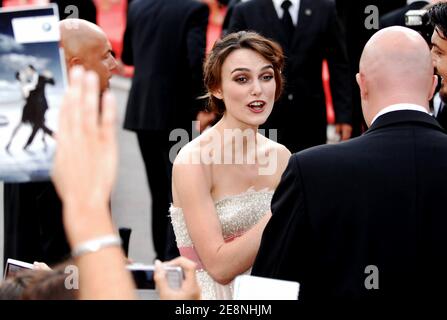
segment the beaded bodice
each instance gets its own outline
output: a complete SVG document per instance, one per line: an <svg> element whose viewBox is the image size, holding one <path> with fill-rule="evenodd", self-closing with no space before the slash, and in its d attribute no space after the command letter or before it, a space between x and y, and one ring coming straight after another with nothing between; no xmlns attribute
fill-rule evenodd
<svg viewBox="0 0 447 320"><path fill-rule="evenodd" d="M245 232L258 222L270 208L270 202L274 191L263 190L257 191L250 189L248 191L241 194L229 196L215 202L216 212L221 223L224 239L235 237ZM184 218L182 209L177 207L171 206L170 210L171 218L175 234L178 247L185 247L194 246L188 232Z"/></svg>
<svg viewBox="0 0 447 320"><path fill-rule="evenodd" d="M225 240L229 241L236 237L241 235L255 225L269 210L273 192L266 189L257 191L251 188L248 191L241 194L229 196L215 202L216 213L222 226L223 235ZM197 277L199 284L202 289L202 299L232 299L233 295L233 282L227 285L222 285L214 281L208 273L203 268L199 267L197 271ZM177 244L182 254L182 249L194 253L191 257L195 256L194 244L189 235L184 217L182 208L171 206L170 211L172 224L174 229ZM201 260L197 256L194 260ZM250 274L250 269L245 272ZM199 266L201 265L200 261L197 261Z"/></svg>

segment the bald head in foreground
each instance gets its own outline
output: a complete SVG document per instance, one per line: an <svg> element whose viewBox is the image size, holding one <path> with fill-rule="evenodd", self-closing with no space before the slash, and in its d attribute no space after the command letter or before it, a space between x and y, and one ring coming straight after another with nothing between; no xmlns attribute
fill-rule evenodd
<svg viewBox="0 0 447 320"><path fill-rule="evenodd" d="M304 303L367 303L377 308L383 303L414 302L419 306L425 302L445 296L447 262L447 217L445 211L447 164L447 135L428 111L428 102L432 95L436 84L429 48L421 37L414 31L399 26L378 31L368 42L363 53L357 78L361 91L363 110L369 129L363 136L339 144L318 146L293 155L272 200L272 217L265 229L258 254L252 270L253 275L296 281L300 283L299 299Z"/></svg>
<svg viewBox="0 0 447 320"><path fill-rule="evenodd" d="M113 71L117 67L117 63L112 54L112 47L106 35L102 29L93 23L80 19L67 19L60 21L61 47L64 49L67 68L70 69L76 65L81 65L87 70L95 71L98 75L100 80L100 90L102 92L108 88L110 79Z"/></svg>

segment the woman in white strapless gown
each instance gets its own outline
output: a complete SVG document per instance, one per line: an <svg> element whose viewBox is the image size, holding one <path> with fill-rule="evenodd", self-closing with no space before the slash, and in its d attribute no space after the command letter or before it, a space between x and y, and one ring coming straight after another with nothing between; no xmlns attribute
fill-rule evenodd
<svg viewBox="0 0 447 320"><path fill-rule="evenodd" d="M229 196L215 202L216 213L222 226L222 234L225 241L230 241L236 237L240 236L246 231L255 225L270 209L270 205L273 191L266 190L256 191L252 189L239 195ZM233 295L233 281L229 284L223 285L213 280L200 263L197 272L197 278L202 290L202 299L210 300L211 299L232 299ZM193 244L188 232L182 210L183 209L171 206L170 211L172 224L176 235L177 244L182 254L197 262L197 257L191 256L193 248Z"/></svg>
<svg viewBox="0 0 447 320"><path fill-rule="evenodd" d="M197 266L197 277L202 290L202 299L233 299L233 281L236 276L249 272L258 251L263 230L270 217L270 202L290 156L290 152L284 147L258 133L258 126L265 122L272 110L274 102L280 95L282 86L281 72L284 61L281 48L273 42L253 32L239 32L228 36L216 43L205 64L205 85L208 91L211 109L223 115L219 122L189 143L181 150L174 162L172 187L173 203L170 209L171 218L180 254L196 262Z"/></svg>

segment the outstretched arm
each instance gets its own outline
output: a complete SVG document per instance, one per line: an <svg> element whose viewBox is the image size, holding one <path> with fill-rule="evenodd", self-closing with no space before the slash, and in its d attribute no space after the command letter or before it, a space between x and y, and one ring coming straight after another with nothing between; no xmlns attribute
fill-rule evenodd
<svg viewBox="0 0 447 320"><path fill-rule="evenodd" d="M80 67L74 67L70 75L70 87L65 95L60 114L60 124L57 136L57 146L52 177L59 195L63 203L63 220L69 243L73 250L81 245L108 235L117 236L111 218L108 202L116 176L117 158L117 147L115 135L116 107L115 101L109 92L104 93L102 104L104 108L99 113L99 82L96 73L86 72ZM134 288L130 273L125 269L125 257L120 245L103 246L98 250L81 254L74 259L79 268L80 289L79 294L81 299L135 299Z"/></svg>
<svg viewBox="0 0 447 320"><path fill-rule="evenodd" d="M229 283L236 276L248 270L253 264L259 245L262 232L267 222L270 217L270 213L266 214L256 225L241 236L230 242L225 242L223 237L221 225L217 215L213 200L211 196L211 185L203 166L199 164L174 164L173 175L173 187L183 210L184 216L189 234L194 244L194 248L203 263L204 267L214 280L223 284Z"/></svg>

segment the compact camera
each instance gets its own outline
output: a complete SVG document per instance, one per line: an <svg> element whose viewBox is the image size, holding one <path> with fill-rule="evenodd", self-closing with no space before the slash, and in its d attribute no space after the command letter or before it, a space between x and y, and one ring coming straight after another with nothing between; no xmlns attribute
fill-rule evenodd
<svg viewBox="0 0 447 320"><path fill-rule="evenodd" d="M419 32L429 45L431 44L431 37L433 33L434 29L430 22L428 15L428 11L424 9L419 10L410 10L405 13L405 26Z"/></svg>
<svg viewBox="0 0 447 320"><path fill-rule="evenodd" d="M134 264L126 266L127 268L132 274L134 281L136 285L137 289L155 289L154 272L155 268L154 265ZM184 277L182 268L178 266L164 266L165 271L169 286L174 289L180 288Z"/></svg>
<svg viewBox="0 0 447 320"><path fill-rule="evenodd" d="M34 269L34 265L29 263L14 259L8 258L5 266L4 277L5 280L11 278L15 277L17 273L26 270Z"/></svg>

